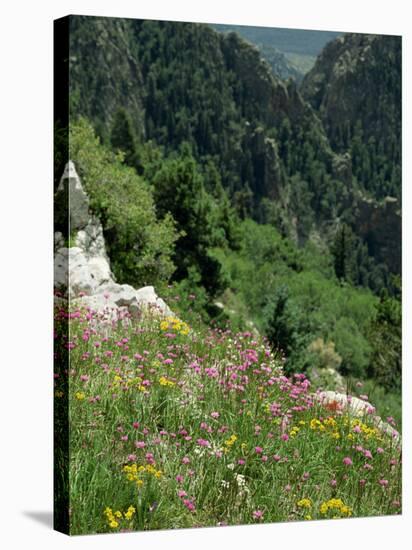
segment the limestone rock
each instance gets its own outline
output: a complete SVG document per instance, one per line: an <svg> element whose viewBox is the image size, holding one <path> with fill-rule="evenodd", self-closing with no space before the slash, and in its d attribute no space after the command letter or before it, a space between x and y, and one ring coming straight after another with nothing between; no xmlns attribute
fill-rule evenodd
<svg viewBox="0 0 412 550"><path fill-rule="evenodd" d="M56 192L56 201L63 200L70 205L69 212L69 228L70 232L83 228L87 225L90 217L89 212L89 199L82 186L73 162L69 160L69 161L66 165L64 172Z"/></svg>
<svg viewBox="0 0 412 550"><path fill-rule="evenodd" d="M105 319L112 320L121 316L130 316L139 318L144 311L163 316L175 316L164 301L158 297L152 286L147 286L137 290L130 285L117 283L110 269L110 263L106 250L102 225L98 218L88 212L89 199L83 189L73 163L69 160L56 194L60 196L59 200L70 200L70 213L71 233L75 246L67 247L62 233L56 230L55 237L54 286L61 291L63 297L80 306L84 306L102 314ZM67 205L61 204L67 209Z"/></svg>

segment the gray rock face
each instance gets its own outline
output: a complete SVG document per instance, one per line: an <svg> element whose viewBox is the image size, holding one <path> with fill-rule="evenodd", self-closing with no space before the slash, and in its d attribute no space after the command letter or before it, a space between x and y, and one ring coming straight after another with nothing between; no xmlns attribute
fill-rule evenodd
<svg viewBox="0 0 412 550"><path fill-rule="evenodd" d="M62 292L73 303L87 307L97 312L109 313L109 318L114 318L120 312L126 312L137 319L145 310L156 314L168 316L173 314L164 301L157 296L152 286L147 286L137 290L130 285L117 283L111 271L109 258L106 252L103 229L99 220L89 212L89 199L83 188L73 162L69 161L65 169L56 194L69 201L71 236L74 232L74 246L68 247L61 232L56 232L54 238L55 247L54 270L54 286ZM66 193L65 197L61 196Z"/></svg>
<svg viewBox="0 0 412 550"><path fill-rule="evenodd" d="M69 160L66 166L57 190L56 195L63 194L67 197L69 208L69 224L70 232L83 228L88 224L89 218L89 199L82 186L73 162Z"/></svg>
<svg viewBox="0 0 412 550"><path fill-rule="evenodd" d="M400 205L398 200L393 197L387 197L380 202L360 196L357 201L354 211L354 222L357 233L364 238L368 245L369 250L373 253L377 260L388 265L389 270L394 273L400 273L402 260L402 242L401 238L402 232L402 218Z"/></svg>

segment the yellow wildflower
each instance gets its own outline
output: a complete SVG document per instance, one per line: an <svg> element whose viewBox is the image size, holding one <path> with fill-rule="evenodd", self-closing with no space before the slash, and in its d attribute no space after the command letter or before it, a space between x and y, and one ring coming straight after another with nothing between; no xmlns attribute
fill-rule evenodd
<svg viewBox="0 0 412 550"><path fill-rule="evenodd" d="M307 498L303 498L297 502L297 506L301 507L302 508L311 508L312 506L312 504L311 499Z"/></svg>
<svg viewBox="0 0 412 550"><path fill-rule="evenodd" d="M119 524L117 521L113 520L111 522L110 520L109 526L112 528L116 528L120 525Z"/></svg>
<svg viewBox="0 0 412 550"><path fill-rule="evenodd" d="M172 381L163 376L162 375L159 379L159 381L160 385L165 386L171 387L175 386L175 382Z"/></svg>

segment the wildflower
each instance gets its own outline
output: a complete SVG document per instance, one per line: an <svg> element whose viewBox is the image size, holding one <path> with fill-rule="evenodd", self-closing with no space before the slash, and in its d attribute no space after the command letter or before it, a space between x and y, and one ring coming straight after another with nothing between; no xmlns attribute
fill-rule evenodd
<svg viewBox="0 0 412 550"><path fill-rule="evenodd" d="M284 441L288 441L289 439L289 438L288 434L285 433L281 435L281 439Z"/></svg>
<svg viewBox="0 0 412 550"><path fill-rule="evenodd" d="M279 462L281 459L280 455L276 454L272 456L274 457L272 458L276 461L274 462Z"/></svg>
<svg viewBox="0 0 412 550"><path fill-rule="evenodd" d="M81 375L80 378L80 380L84 382L88 382L90 378L90 376L86 375Z"/></svg>
<svg viewBox="0 0 412 550"><path fill-rule="evenodd" d="M335 488L337 484L337 483L336 479L332 479L330 482L331 487Z"/></svg>
<svg viewBox="0 0 412 550"><path fill-rule="evenodd" d="M261 454L263 452L263 448L262 448L258 446L256 448L255 446L255 451L257 454Z"/></svg>
<svg viewBox="0 0 412 550"><path fill-rule="evenodd" d="M330 510L335 513L339 513L343 516L352 516L352 509L345 505L341 499L333 498L321 504L319 509L322 515L326 515Z"/></svg>
<svg viewBox="0 0 412 550"><path fill-rule="evenodd" d="M126 520L131 520L136 510L133 506L129 506L128 510L127 511L124 515Z"/></svg>
<svg viewBox="0 0 412 550"><path fill-rule="evenodd" d="M185 466L186 465L190 463L190 458L186 456L182 458L182 462Z"/></svg>
<svg viewBox="0 0 412 550"><path fill-rule="evenodd" d="M384 488L386 488L387 487L389 482L387 482L389 481L385 479L381 479L377 482Z"/></svg>
<svg viewBox="0 0 412 550"><path fill-rule="evenodd" d="M312 506L312 504L311 499L307 498L303 498L297 502L297 506L301 507L302 508L311 508Z"/></svg>
<svg viewBox="0 0 412 550"><path fill-rule="evenodd" d="M132 462L136 461L136 455L134 454L130 454L127 456L127 460L130 462Z"/></svg>
<svg viewBox="0 0 412 550"><path fill-rule="evenodd" d="M113 520L111 522L110 520L109 526L112 528L116 528L120 525L119 524L117 521Z"/></svg>
<svg viewBox="0 0 412 550"><path fill-rule="evenodd" d="M178 493L179 498L183 498L184 496L188 496L187 495L186 491L182 490L178 490L178 491L177 495Z"/></svg>
<svg viewBox="0 0 412 550"><path fill-rule="evenodd" d="M350 457L344 457L343 462L344 465L348 466L352 466L353 464L353 463Z"/></svg>
<svg viewBox="0 0 412 550"><path fill-rule="evenodd" d="M143 441L135 441L134 444L136 448L144 448L146 445L147 444Z"/></svg>
<svg viewBox="0 0 412 550"><path fill-rule="evenodd" d="M85 393L83 392L76 392L75 394L75 398L80 401L81 399L82 401L85 397Z"/></svg>
<svg viewBox="0 0 412 550"><path fill-rule="evenodd" d="M183 502L183 503L189 511L194 512L195 510L195 506L192 500L188 499L184 499Z"/></svg>
<svg viewBox="0 0 412 550"><path fill-rule="evenodd" d="M159 384L162 386L172 387L176 385L175 382L172 381L163 376L162 375L159 379Z"/></svg>
<svg viewBox="0 0 412 550"><path fill-rule="evenodd" d="M259 510L255 510L252 515L255 520L259 520L259 521L263 519L263 515L264 515L263 511Z"/></svg>
<svg viewBox="0 0 412 550"><path fill-rule="evenodd" d="M198 439L197 440L197 444L200 446L206 447L210 447L210 443L209 441L205 439L200 438Z"/></svg>
<svg viewBox="0 0 412 550"><path fill-rule="evenodd" d="M220 417L220 413L215 411L214 413L213 411L210 415L212 418L217 419Z"/></svg>

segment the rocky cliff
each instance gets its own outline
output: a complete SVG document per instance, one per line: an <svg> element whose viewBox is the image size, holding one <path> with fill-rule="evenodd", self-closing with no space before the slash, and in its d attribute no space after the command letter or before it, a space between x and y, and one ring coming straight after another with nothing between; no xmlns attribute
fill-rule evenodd
<svg viewBox="0 0 412 550"><path fill-rule="evenodd" d="M99 220L90 211L88 197L83 188L73 162L68 161L55 196L56 203L62 205L56 220L62 227L64 212L68 213L68 232L70 239L67 243L61 231L56 231L54 237L55 248L54 267L54 285L59 294L78 306L84 306L111 316L120 311L127 312L134 317L139 317L143 311L149 309L161 315L174 315L162 299L157 296L152 286L147 286L137 290L130 285L117 283L111 270L106 250L102 226Z"/></svg>
<svg viewBox="0 0 412 550"><path fill-rule="evenodd" d="M366 141L372 136L377 140L382 140L384 146L389 152L390 146L388 140L393 132L400 140L401 116L401 37L359 34L347 34L329 43L319 56L312 70L305 76L300 89L303 96L320 115L333 148L345 148L347 137L352 135L357 124L362 127L362 137Z"/></svg>

